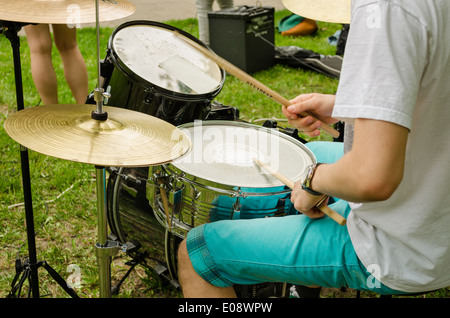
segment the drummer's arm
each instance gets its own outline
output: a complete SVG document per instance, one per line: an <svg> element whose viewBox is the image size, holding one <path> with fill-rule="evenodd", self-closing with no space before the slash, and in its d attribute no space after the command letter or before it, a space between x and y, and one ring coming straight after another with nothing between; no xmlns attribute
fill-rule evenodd
<svg viewBox="0 0 450 318"><path fill-rule="evenodd" d="M389 198L394 192L402 180L404 167L406 146L409 130L396 124L384 121L365 119L356 119L354 127L354 139L351 151L347 153L336 163L328 165L320 165L315 172L311 185L315 191L333 196L353 202L381 201Z"/></svg>
<svg viewBox="0 0 450 318"><path fill-rule="evenodd" d="M354 140L351 151L347 152L341 159L332 164L322 164L317 167L311 182L311 187L314 191L353 202L365 202L386 200L392 195L402 180L404 167L406 144L409 130L405 128L389 122L366 119L355 119ZM313 208L323 196L313 195L301 189L301 182L297 182L291 194L291 199L296 209L311 218L323 217L323 211Z"/></svg>

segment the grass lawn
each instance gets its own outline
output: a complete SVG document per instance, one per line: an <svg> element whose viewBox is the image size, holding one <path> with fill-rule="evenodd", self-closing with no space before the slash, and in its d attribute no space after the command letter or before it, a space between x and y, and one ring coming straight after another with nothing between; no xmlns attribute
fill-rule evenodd
<svg viewBox="0 0 450 318"><path fill-rule="evenodd" d="M91 166L50 157L29 150L35 228L38 260L45 260L65 279L74 272L68 270L71 264L76 265L82 276L82 286L75 291L83 298L98 297L98 274L94 246L97 240L97 224L95 171ZM7 297L15 272L14 266L16 258L26 257L28 253L21 181L20 147L4 132L3 125L5 119L17 109L11 46L6 37L0 35L0 69L2 75L0 79L0 169L2 173L0 180L0 273L0 297ZM303 93L312 92L333 93L337 90L338 80L313 72L274 64L272 68L253 74L255 78L289 99ZM259 124L263 118L284 118L279 105L251 87L231 76L227 76L223 89L216 99L223 104L239 108L241 120ZM138 265L123 285L119 297L125 298L138 297L180 297L179 291L168 286L151 271ZM339 29L340 25L320 23L317 35L298 38L276 36L276 46L295 45L326 55L334 55L336 48L327 42L327 38ZM79 45L87 64L90 81L90 89L94 89L97 81L96 66L96 31L91 28L79 29L78 38ZM31 77L29 50L25 38L21 38L21 53L25 107L30 107L41 104ZM44 269L39 269L40 295L53 298L68 297ZM65 81L60 58L55 48L53 59L59 82L59 98L61 103L71 103L75 102ZM119 252L112 263L112 281L120 279L129 268L125 263L130 259L123 253ZM198 36L197 19L165 22ZM107 43L114 29L110 28L102 28L100 37L102 57L106 54ZM338 290L327 290L323 297L353 297L355 292L342 292ZM447 288L426 296L440 298L450 296ZM276 15L276 21L289 13L280 10ZM363 293L363 297L375 297L374 295ZM329 140L327 135L318 138ZM306 135L301 137L311 141Z"/></svg>

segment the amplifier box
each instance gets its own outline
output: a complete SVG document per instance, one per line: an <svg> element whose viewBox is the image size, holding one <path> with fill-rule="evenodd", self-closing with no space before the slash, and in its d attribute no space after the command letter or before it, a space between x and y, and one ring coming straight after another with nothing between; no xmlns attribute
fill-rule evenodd
<svg viewBox="0 0 450 318"><path fill-rule="evenodd" d="M274 7L259 7L239 6L231 9L226 9L208 13L210 41L210 48L217 54L242 70L248 73L253 73L273 66L275 62L274 58L275 54L274 37Z"/></svg>

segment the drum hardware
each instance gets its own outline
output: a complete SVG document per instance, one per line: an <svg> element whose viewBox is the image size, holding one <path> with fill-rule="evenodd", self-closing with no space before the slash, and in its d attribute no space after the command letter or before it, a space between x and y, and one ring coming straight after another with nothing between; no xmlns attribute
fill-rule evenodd
<svg viewBox="0 0 450 318"><path fill-rule="evenodd" d="M128 277L130 273L134 270L137 265L142 265L146 267L150 267L146 264L148 259L153 259L147 252L140 252L136 253L128 254L132 259L124 264L130 267L120 280L113 286L111 288L111 295L118 295L120 288L123 283ZM158 263L151 268L157 276L161 278L170 283L173 288L177 289L181 287L176 281L172 279L173 275L172 275L167 267L159 263Z"/></svg>
<svg viewBox="0 0 450 318"><path fill-rule="evenodd" d="M109 99L111 96L111 88L109 85L106 89L106 90L103 94L103 103L106 104L108 103Z"/></svg>
<svg viewBox="0 0 450 318"><path fill-rule="evenodd" d="M214 100L211 104L211 109L207 116L206 116L205 120L222 120L239 121L239 110L235 107L222 104Z"/></svg>
<svg viewBox="0 0 450 318"><path fill-rule="evenodd" d="M276 128L278 129L285 134L286 134L298 140L304 144L308 143L307 142L307 141L299 136L299 132L298 129L290 127L285 127L279 126L277 122L273 120L267 120L263 123L263 127L272 128Z"/></svg>
<svg viewBox="0 0 450 318"><path fill-rule="evenodd" d="M95 166L96 172L97 211L97 218L98 222L97 231L98 241L95 245L96 254L99 272L99 283L100 297L111 297L111 268L110 270L111 257L115 255L118 250L118 246L117 242L108 240L107 227L106 208L105 204L106 200L105 181L106 180L105 173L105 168L100 166Z"/></svg>
<svg viewBox="0 0 450 318"><path fill-rule="evenodd" d="M166 173L164 173L160 170L156 170L152 178L149 178L149 182L151 180L155 182L159 190L159 194L163 205L163 210L166 217L165 221L168 222L163 226L167 226L169 231L171 231L172 227L173 218L168 214L171 209L175 214L178 209L179 204L176 199L169 202L168 193L172 194L176 192L172 185L173 179L169 177ZM179 197L179 195L172 195L173 198ZM164 222L161 219L160 222ZM177 191L182 191L181 189Z"/></svg>
<svg viewBox="0 0 450 318"><path fill-rule="evenodd" d="M107 167L107 171L111 174L114 174L119 177L123 179L128 185L141 184L145 184L147 180L142 178L140 178L130 174L123 174L119 168L117 167Z"/></svg>
<svg viewBox="0 0 450 318"><path fill-rule="evenodd" d="M51 277L73 298L78 298L78 296L73 289L46 261L40 261L35 264L31 264L29 258L25 258L23 259L17 259L15 264L16 274L11 284L12 288L8 294L7 298L20 298L22 287L25 280L28 280L30 284L32 283L30 274L34 268L37 269L41 267L45 268ZM19 280L19 278L22 274L22 276Z"/></svg>
<svg viewBox="0 0 450 318"><path fill-rule="evenodd" d="M153 258L146 252L140 252L136 253L130 254L131 258L132 259L124 264L130 267L124 275L115 285L111 287L111 295L118 295L120 288L123 283L128 277L130 273L134 270L137 265L142 265L146 266L147 260ZM172 279L173 275L171 274L169 269L165 266L159 263L152 267L152 269L157 276L172 284L170 285L176 289L180 289L180 285L176 281Z"/></svg>
<svg viewBox="0 0 450 318"><path fill-rule="evenodd" d="M122 284L129 275L136 265L140 264L139 260L133 259L125 263L125 265L131 266L127 271L120 281L118 283L111 287L111 294L114 295L118 295L119 293L120 288Z"/></svg>
<svg viewBox="0 0 450 318"><path fill-rule="evenodd" d="M125 280L135 268L136 266L140 264L145 266L148 259L153 259L147 251L141 252L141 245L138 241L132 240L128 241L124 244L122 244L117 236L112 233L109 234L108 240L115 242L120 246L122 246L122 251L131 257L131 260L126 262L125 265L130 266L130 267L124 275L116 284L111 287L111 295L118 295L120 290L121 286ZM154 268L155 273L159 276L168 279L168 269L164 266L158 263ZM177 288L179 287L176 283L173 287ZM153 260L158 261L157 258Z"/></svg>
<svg viewBox="0 0 450 318"><path fill-rule="evenodd" d="M170 216L169 215L169 204L166 191L166 188L160 184L159 188L164 210L165 212L168 229L170 231L171 231L172 225L172 220ZM158 181L160 180L158 179L157 179Z"/></svg>
<svg viewBox="0 0 450 318"><path fill-rule="evenodd" d="M236 202L232 205L230 213L230 219L240 219L240 217L241 205L239 201L239 197L237 197Z"/></svg>

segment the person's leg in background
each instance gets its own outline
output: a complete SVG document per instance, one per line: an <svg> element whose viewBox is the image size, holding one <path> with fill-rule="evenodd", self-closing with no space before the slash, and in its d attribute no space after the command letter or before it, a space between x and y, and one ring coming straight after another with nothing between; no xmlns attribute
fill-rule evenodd
<svg viewBox="0 0 450 318"><path fill-rule="evenodd" d="M54 41L57 48L60 53L63 64L65 77L75 99L78 104L84 104L89 93L88 84L88 77L86 65L77 43L77 32L76 28L70 28L65 25L52 25L53 27Z"/></svg>
<svg viewBox="0 0 450 318"><path fill-rule="evenodd" d="M41 24L37 25L29 25L24 27L27 37L28 44L30 49L31 61L31 70L34 83L39 94L42 100L43 104L57 104L58 102L57 77L52 64L52 40L50 32L49 25L45 24Z"/></svg>
<svg viewBox="0 0 450 318"><path fill-rule="evenodd" d="M214 0L195 0L195 3L197 11L197 15L199 30L199 39L208 46L210 44L209 33L209 27L208 12L213 11L213 4ZM217 2L221 10L226 9L232 8L234 5L234 0L218 0Z"/></svg>
<svg viewBox="0 0 450 318"><path fill-rule="evenodd" d="M24 28L27 36L27 40L30 48L32 77L43 104L58 104L58 84L55 70L52 63L52 40L49 25L45 24L29 25ZM85 62L78 47L75 28L70 28L65 25L52 25L55 44L61 56L63 64L65 77L68 84L77 103L84 104L88 94L88 76Z"/></svg>

